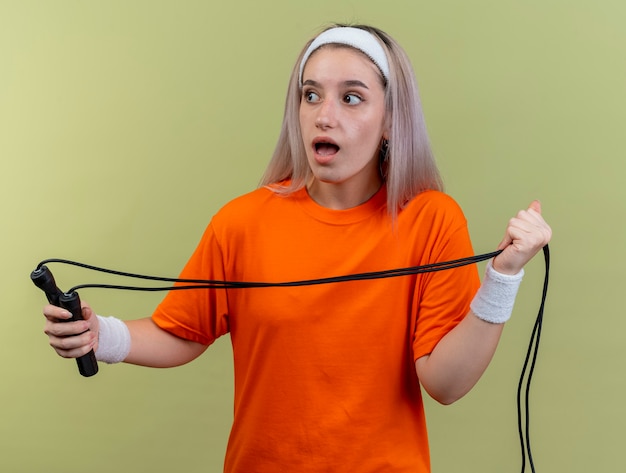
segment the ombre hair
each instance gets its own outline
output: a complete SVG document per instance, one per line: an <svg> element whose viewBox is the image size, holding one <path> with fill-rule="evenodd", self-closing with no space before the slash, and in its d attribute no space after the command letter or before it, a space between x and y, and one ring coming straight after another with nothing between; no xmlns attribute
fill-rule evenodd
<svg viewBox="0 0 626 473"><path fill-rule="evenodd" d="M425 190L443 190L443 184L431 150L413 68L408 57L402 47L386 33L374 27L363 25L349 25L354 28L362 29L373 35L381 44L389 62L390 74L385 86L385 98L386 118L389 131L389 142L382 175L387 187L387 208L394 221L400 209L414 197ZM314 38L304 46L292 71L289 82L281 131L272 157L260 184L280 193L287 194L303 188L313 176L307 160L299 120L299 112L302 93L299 83L300 63L305 52ZM348 25L336 24L326 29Z"/></svg>

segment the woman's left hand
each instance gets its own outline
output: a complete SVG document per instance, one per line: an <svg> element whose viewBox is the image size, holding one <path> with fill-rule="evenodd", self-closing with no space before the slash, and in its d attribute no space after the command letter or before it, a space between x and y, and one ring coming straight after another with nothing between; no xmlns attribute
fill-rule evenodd
<svg viewBox="0 0 626 473"><path fill-rule="evenodd" d="M510 220L505 232L505 236L497 248L503 250L493 261L493 269L503 274L517 274L525 265L531 259L549 242L552 236L552 230L542 217L540 201L534 200L527 209L520 211L516 216Z"/></svg>

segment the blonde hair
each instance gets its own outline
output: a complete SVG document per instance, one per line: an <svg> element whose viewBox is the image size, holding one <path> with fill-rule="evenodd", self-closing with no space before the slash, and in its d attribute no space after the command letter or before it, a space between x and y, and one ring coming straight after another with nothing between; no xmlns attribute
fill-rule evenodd
<svg viewBox="0 0 626 473"><path fill-rule="evenodd" d="M365 25L349 25L355 28L363 29L371 34L381 43L389 63L390 75L385 88L385 104L389 130L389 141L383 178L387 187L387 210L394 220L399 210L418 194L426 190L443 190L443 184L431 150L413 68L406 53L396 41L380 29ZM307 161L299 120L299 110L302 93L299 84L299 70L303 55L314 38L304 46L292 71L288 87L283 120L279 137L272 157L260 184L272 189L276 192L287 194L303 188L313 175ZM345 26L338 24L326 29Z"/></svg>

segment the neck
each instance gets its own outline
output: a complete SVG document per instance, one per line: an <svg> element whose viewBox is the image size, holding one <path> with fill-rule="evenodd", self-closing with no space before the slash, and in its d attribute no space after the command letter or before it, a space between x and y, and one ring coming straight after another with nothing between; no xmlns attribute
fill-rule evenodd
<svg viewBox="0 0 626 473"><path fill-rule="evenodd" d="M377 175L376 178L363 183L335 183L323 182L313 178L307 186L307 190L310 196L315 202L324 207L336 210L344 210L358 206L369 200L380 188L382 184L382 179Z"/></svg>

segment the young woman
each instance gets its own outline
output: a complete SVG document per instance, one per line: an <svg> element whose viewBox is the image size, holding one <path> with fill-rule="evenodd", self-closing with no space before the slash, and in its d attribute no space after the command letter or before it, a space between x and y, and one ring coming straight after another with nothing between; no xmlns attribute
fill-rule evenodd
<svg viewBox="0 0 626 473"><path fill-rule="evenodd" d="M86 305L83 310L85 321L58 323L70 315L58 307L47 306L44 311L50 343L62 357L78 357L95 348L98 360L161 367L179 366L200 356L219 335L231 334L235 372L234 420L225 461L226 472L327 471L374 472L429 472L429 453L420 386L437 401L448 405L466 394L479 379L493 356L505 321L509 318L525 264L551 239L551 230L542 217L538 201L509 221L498 256L489 263L481 286L475 266L405 277L296 287L171 291L150 318L128 321L99 317ZM187 278L238 281L294 281L412 266L459 259L473 254L465 219L457 204L441 190L441 181L430 151L412 68L402 48L384 32L371 27L337 25L323 32L304 47L291 75L281 136L260 188L227 204L214 217L180 277Z"/></svg>

